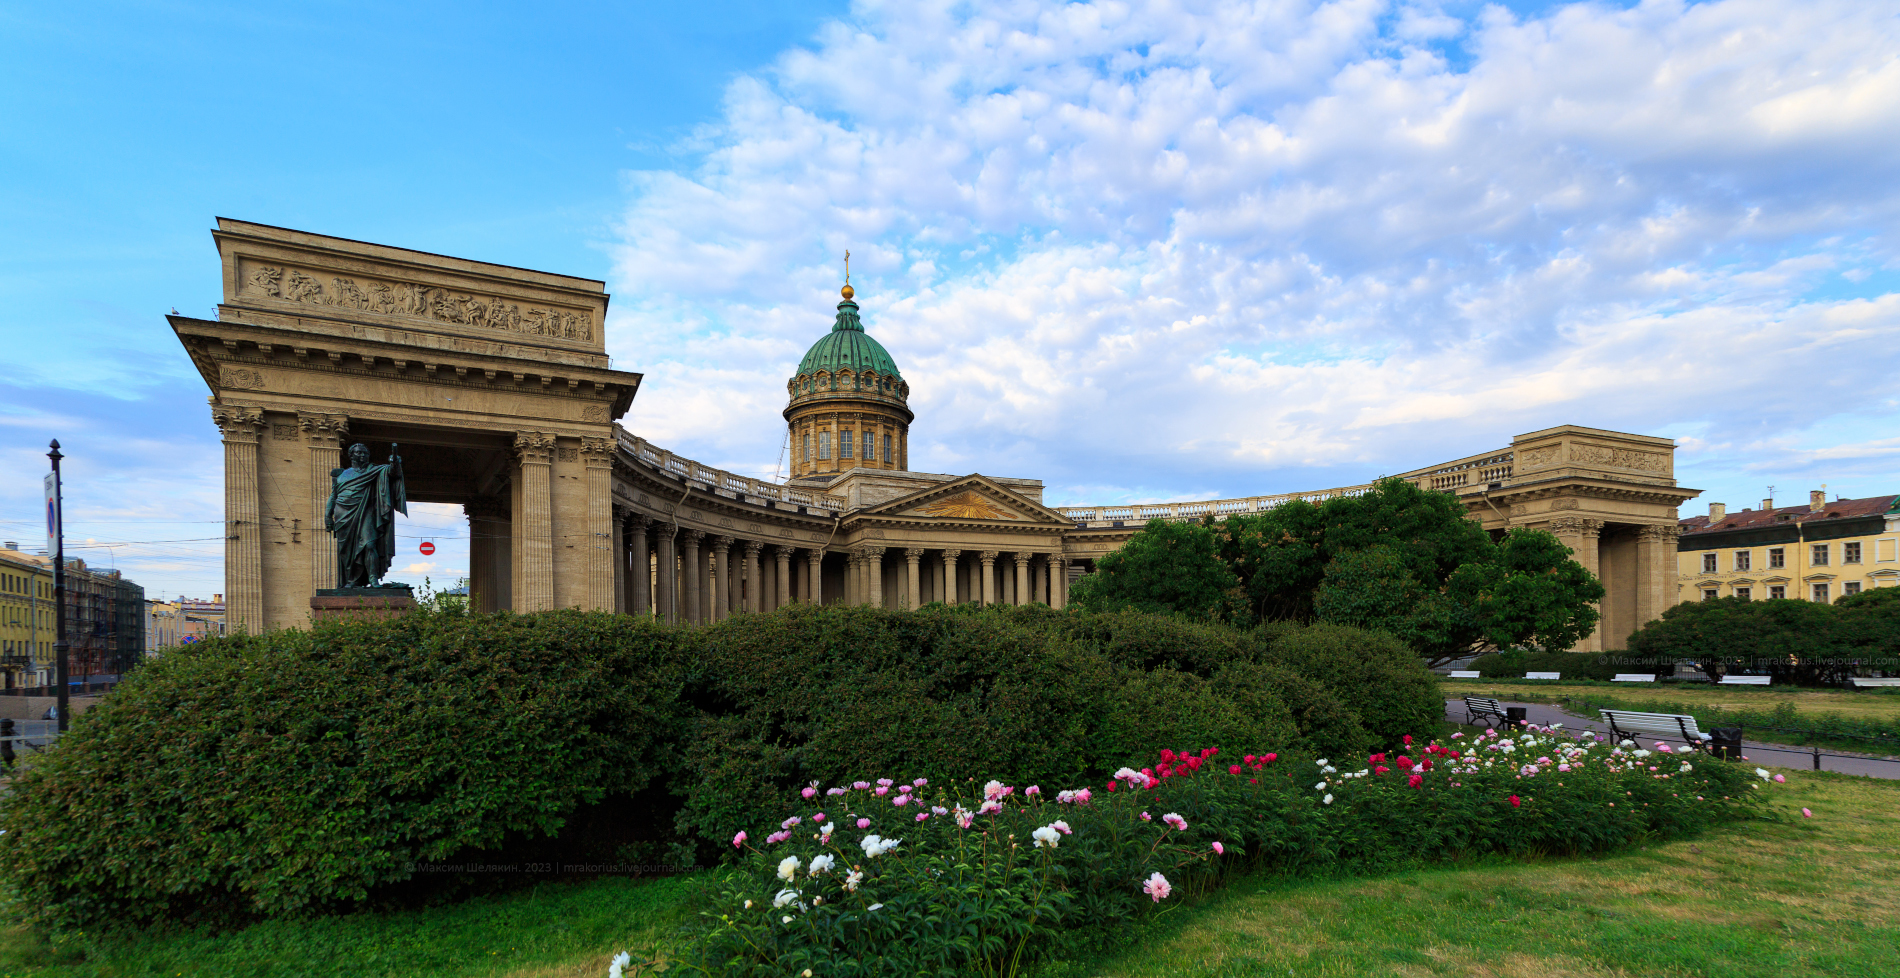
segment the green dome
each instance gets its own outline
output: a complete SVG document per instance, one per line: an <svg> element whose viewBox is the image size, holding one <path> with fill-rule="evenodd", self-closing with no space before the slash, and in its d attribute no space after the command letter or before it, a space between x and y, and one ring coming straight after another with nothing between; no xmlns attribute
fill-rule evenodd
<svg viewBox="0 0 1900 978"><path fill-rule="evenodd" d="M834 373L848 369L856 373L873 372L892 379L901 379L901 375L887 351L865 332L858 315L859 308L850 298L838 303L838 313L831 331L812 346L801 360L797 372L800 376L826 371Z"/></svg>

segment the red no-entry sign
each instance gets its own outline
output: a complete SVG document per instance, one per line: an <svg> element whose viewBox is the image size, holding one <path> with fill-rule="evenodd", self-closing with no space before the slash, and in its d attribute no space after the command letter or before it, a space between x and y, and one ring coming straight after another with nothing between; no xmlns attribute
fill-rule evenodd
<svg viewBox="0 0 1900 978"><path fill-rule="evenodd" d="M420 544L420 552L425 556L434 554L435 546L432 542L425 541Z"/></svg>

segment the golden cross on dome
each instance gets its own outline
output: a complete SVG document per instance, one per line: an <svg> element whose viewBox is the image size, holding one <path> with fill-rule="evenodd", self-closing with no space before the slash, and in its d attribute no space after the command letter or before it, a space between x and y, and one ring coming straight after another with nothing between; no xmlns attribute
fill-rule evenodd
<svg viewBox="0 0 1900 978"><path fill-rule="evenodd" d="M849 261L850 253L848 249L844 252L845 272L845 283L841 293L845 299L850 299L854 297L854 291L849 282Z"/></svg>

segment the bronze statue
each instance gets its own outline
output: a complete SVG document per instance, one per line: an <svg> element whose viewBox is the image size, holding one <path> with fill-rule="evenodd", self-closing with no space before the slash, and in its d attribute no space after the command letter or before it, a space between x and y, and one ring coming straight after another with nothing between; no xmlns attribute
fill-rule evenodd
<svg viewBox="0 0 1900 978"><path fill-rule="evenodd" d="M388 569L395 553L394 513L406 514L406 494L401 461L392 442L388 464L372 465L368 448L359 442L348 449L349 468L332 469L333 490L326 510L325 527L336 536L338 588L376 587Z"/></svg>

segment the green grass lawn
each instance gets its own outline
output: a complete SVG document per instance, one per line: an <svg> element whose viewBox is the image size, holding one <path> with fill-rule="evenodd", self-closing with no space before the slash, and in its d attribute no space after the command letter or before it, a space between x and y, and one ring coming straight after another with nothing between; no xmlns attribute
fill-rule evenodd
<svg viewBox="0 0 1900 978"><path fill-rule="evenodd" d="M1653 845L1608 858L1505 862L1420 870L1374 879L1320 880L1243 879L1199 905L1177 905L1100 956L1040 968L1042 978L1235 975L1556 976L1885 976L1900 968L1900 784L1794 771L1774 792L1776 819L1728 826L1703 838ZM433 978L603 978L611 955L624 948L665 950L676 941L692 879L610 880L558 885L413 912L266 923L228 936L181 934L55 949L19 928L0 934L0 976L31 978L146 976L429 976Z"/></svg>
<svg viewBox="0 0 1900 978"><path fill-rule="evenodd" d="M1782 820L1737 824L1703 838L1661 844L1598 860L1556 860L1420 870L1377 879L1332 881L1244 880L1199 906L1178 908L1128 946L1094 959L1045 967L1044 978L1170 976L1566 976L1890 976L1900 968L1900 805L1900 785L1839 775L1797 773L1775 791ZM1802 805L1815 811L1812 820L1799 816Z"/></svg>
<svg viewBox="0 0 1900 978"><path fill-rule="evenodd" d="M15 978L117 978L121 976L201 976L227 978L345 978L460 978L604 978L612 955L622 949L665 945L679 928L691 879L628 880L611 878L572 884L550 884L502 896L480 897L450 906L387 914L364 914L300 921L269 922L227 935L178 934L146 939L77 942L80 946L54 948L18 927L0 935L0 977Z"/></svg>

